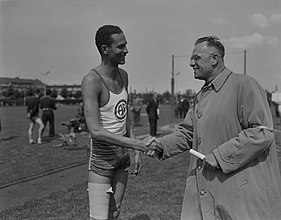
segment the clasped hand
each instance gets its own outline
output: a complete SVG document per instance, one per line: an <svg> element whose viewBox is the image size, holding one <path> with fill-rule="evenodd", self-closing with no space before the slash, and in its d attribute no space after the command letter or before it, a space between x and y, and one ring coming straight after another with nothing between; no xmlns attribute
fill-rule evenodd
<svg viewBox="0 0 281 220"><path fill-rule="evenodd" d="M148 137L143 140L146 144L146 145L148 148L148 150L144 153L145 155L150 157L154 157L160 154L162 151L161 145L159 139L158 139L155 137Z"/></svg>
<svg viewBox="0 0 281 220"><path fill-rule="evenodd" d="M162 153L163 150L160 141L155 137L149 137L143 140L146 144L147 148L148 148L146 152L144 153L146 156L153 157L157 156ZM213 154L209 154L204 158L203 163L204 167L208 168L206 169L215 170L220 169L218 162Z"/></svg>

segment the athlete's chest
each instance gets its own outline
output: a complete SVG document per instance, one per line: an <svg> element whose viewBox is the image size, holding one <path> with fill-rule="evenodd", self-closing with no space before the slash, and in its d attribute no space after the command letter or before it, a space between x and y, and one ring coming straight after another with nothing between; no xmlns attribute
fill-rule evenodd
<svg viewBox="0 0 281 220"><path fill-rule="evenodd" d="M122 82L121 83L117 81L106 81L104 78L104 82L102 85L100 94L99 99L99 106L101 107L107 104L108 103L110 98L115 97L119 97L124 96L120 93L124 93L124 88Z"/></svg>
<svg viewBox="0 0 281 220"><path fill-rule="evenodd" d="M104 79L106 85L110 91L116 94L118 94L122 91L123 87L122 81L118 79Z"/></svg>

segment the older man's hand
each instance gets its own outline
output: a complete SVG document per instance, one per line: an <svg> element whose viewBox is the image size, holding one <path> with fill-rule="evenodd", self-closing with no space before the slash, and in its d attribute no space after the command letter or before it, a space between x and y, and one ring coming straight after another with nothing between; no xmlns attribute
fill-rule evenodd
<svg viewBox="0 0 281 220"><path fill-rule="evenodd" d="M146 138L144 141L146 142L146 146L150 149L145 153L145 155L150 157L154 157L162 153L163 150L162 149L161 143L160 143L159 139L158 139L154 137L149 137L151 138Z"/></svg>
<svg viewBox="0 0 281 220"><path fill-rule="evenodd" d="M206 167L208 169L213 170L220 169L219 163L217 161L214 155L212 154L207 155L203 160L203 164L205 168Z"/></svg>

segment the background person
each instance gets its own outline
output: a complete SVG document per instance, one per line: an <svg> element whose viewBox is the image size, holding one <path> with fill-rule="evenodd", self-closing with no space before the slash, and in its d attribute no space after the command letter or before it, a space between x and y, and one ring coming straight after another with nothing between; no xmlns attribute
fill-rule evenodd
<svg viewBox="0 0 281 220"><path fill-rule="evenodd" d="M87 127L84 114L84 105L82 101L81 104L80 102L77 109L77 113L76 118L78 119L79 125L78 130L81 131L87 131Z"/></svg>
<svg viewBox="0 0 281 220"><path fill-rule="evenodd" d="M152 96L152 98L150 99L146 108L146 113L147 111L149 121L150 129L150 135L153 137L155 137L157 133L157 121L159 118L158 114L159 112L158 106L157 93L153 93Z"/></svg>
<svg viewBox="0 0 281 220"><path fill-rule="evenodd" d="M46 92L46 96L41 99L40 103L40 107L42 111L42 121L44 125L44 129L42 131L42 137L44 132L44 131L48 122L49 122L49 137L53 138L55 135L55 121L54 110L56 110L57 109L56 104L54 99L50 97L51 91L52 90L47 90Z"/></svg>
<svg viewBox="0 0 281 220"><path fill-rule="evenodd" d="M101 56L101 64L84 76L82 83L82 89L84 108L84 113L86 121L91 138L91 147L89 167L89 180L88 187L89 193L90 215L90 219L117 219L119 215L121 205L125 191L128 177L128 171L130 167L130 158L128 148L134 149L139 151L135 151L135 174L138 174L142 168L142 164L140 152L148 150L144 142L135 138L133 131L128 115L128 76L126 71L118 67L119 64L124 65L126 56L128 52L126 39L124 33L118 26L110 25L105 25L98 29L95 38L96 44ZM131 138L125 137L129 134ZM109 194L111 199L107 200Z"/></svg>
<svg viewBox="0 0 281 220"><path fill-rule="evenodd" d="M29 141L30 144L34 144L35 142L33 138L33 132L35 124L39 125L38 126L37 144L42 144L41 136L44 126L42 121L40 117L39 116L40 95L40 90L36 89L35 92L35 96L30 99L27 104L27 118L30 120L29 127L28 131Z"/></svg>
<svg viewBox="0 0 281 220"><path fill-rule="evenodd" d="M141 97L140 99L135 93L134 95L132 105L132 110L133 114L134 124L135 126L139 126L140 125L141 111L142 105L143 105Z"/></svg>
<svg viewBox="0 0 281 220"><path fill-rule="evenodd" d="M188 175L181 216L181 220L194 219L199 219L272 220L280 219L281 213L281 187L280 174L273 128L273 122L265 91L256 80L249 76L234 73L224 66L224 47L217 37L210 36L197 39L190 61L190 65L194 71L194 78L206 81L198 94L194 97L192 109L187 113L185 119L174 133L160 138L155 138L150 148L155 150L161 160L165 159L183 152L192 148L206 155L203 161L192 156L188 169ZM155 152L151 151L147 154L152 156Z"/></svg>
<svg viewBox="0 0 281 220"><path fill-rule="evenodd" d="M185 97L184 96L182 103L182 116L184 119L190 107L189 100Z"/></svg>

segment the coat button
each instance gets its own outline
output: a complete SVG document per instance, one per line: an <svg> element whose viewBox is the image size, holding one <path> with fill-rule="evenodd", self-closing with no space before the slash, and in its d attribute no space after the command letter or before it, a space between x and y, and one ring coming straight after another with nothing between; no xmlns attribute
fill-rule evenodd
<svg viewBox="0 0 281 220"><path fill-rule="evenodd" d="M203 190L201 190L200 193L201 196L203 196L207 193Z"/></svg>

